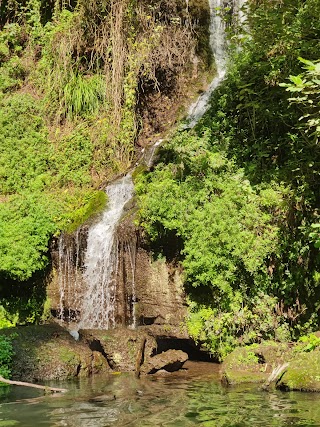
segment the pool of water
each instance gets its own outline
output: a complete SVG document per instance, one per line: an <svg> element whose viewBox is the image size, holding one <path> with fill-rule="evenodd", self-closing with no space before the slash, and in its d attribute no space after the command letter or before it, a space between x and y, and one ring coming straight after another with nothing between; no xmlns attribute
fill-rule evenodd
<svg viewBox="0 0 320 427"><path fill-rule="evenodd" d="M249 385L238 387L225 387L220 384L217 369L214 365L200 363L186 371L164 377L152 377L137 379L132 374L117 374L60 384L68 389L67 393L44 396L38 390L19 387L1 387L0 392L0 427L6 426L40 427L45 426L56 427L60 426L71 427L95 427L154 426L173 427L204 426L208 427L303 426L320 426L320 394L291 392L263 392L257 386Z"/></svg>

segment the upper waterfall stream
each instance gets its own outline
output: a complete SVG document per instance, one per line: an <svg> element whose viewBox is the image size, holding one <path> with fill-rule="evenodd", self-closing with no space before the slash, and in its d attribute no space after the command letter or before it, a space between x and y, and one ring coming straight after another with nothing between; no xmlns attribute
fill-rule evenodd
<svg viewBox="0 0 320 427"><path fill-rule="evenodd" d="M201 94L194 104L191 105L188 112L188 127L190 128L194 127L207 110L209 103L210 97L214 90L217 88L224 78L226 71L226 26L225 22L221 14L224 4L224 0L209 0L210 10L210 46L213 54L216 67L216 75L210 84L207 90Z"/></svg>

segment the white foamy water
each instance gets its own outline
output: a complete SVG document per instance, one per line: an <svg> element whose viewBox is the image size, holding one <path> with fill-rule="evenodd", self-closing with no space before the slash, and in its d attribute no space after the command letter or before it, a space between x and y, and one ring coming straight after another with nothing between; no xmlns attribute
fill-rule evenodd
<svg viewBox="0 0 320 427"><path fill-rule="evenodd" d="M221 11L224 7L224 3L223 0L209 0L210 10L210 45L214 58L216 66L216 75L210 84L207 90L202 94L200 96L195 103L190 106L188 113L188 128L193 128L208 109L209 101L212 93L217 88L224 78L226 73L226 60L227 56L226 47L226 36L225 32L226 28L225 23L221 15Z"/></svg>
<svg viewBox="0 0 320 427"><path fill-rule="evenodd" d="M114 327L116 322L115 317L115 308L116 284L115 271L117 263L118 248L115 239L115 233L117 225L122 215L125 205L133 196L134 185L130 174L110 185L105 189L109 200L108 207L105 211L100 221L95 224L90 228L88 233L87 248L85 256L83 277L87 287L80 310L81 314L81 319L79 324L79 328L91 329L89 328L106 329Z"/></svg>

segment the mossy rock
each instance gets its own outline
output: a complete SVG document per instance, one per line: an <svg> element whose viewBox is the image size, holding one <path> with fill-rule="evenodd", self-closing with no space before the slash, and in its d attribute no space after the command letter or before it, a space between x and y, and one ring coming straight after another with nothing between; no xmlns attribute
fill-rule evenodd
<svg viewBox="0 0 320 427"><path fill-rule="evenodd" d="M271 342L267 342L259 344L254 344L250 346L236 348L232 353L227 356L222 365L222 381L228 384L255 383L265 383L273 370L278 365L292 359L292 349L286 344Z"/></svg>
<svg viewBox="0 0 320 427"><path fill-rule="evenodd" d="M154 338L149 335L147 330L141 328L134 330L126 328L119 328L112 330L105 331L103 330L81 330L80 333L81 338L91 349L100 349L105 355L111 368L115 371L128 372L136 370L136 357L144 337L147 337L145 352L147 358L155 349L157 344Z"/></svg>
<svg viewBox="0 0 320 427"><path fill-rule="evenodd" d="M320 393L320 350L316 349L308 353L295 353L294 357L291 361L287 369L277 384L277 388L284 390L315 391Z"/></svg>
<svg viewBox="0 0 320 427"><path fill-rule="evenodd" d="M80 376L88 376L95 373L102 372L106 372L110 369L106 360L102 357L98 356L83 342L75 341L71 336L68 331L55 324L50 325L37 325L12 328L0 331L2 334L12 336L13 340L14 355L13 359L12 374L13 379L34 382L47 380L68 379Z"/></svg>
<svg viewBox="0 0 320 427"><path fill-rule="evenodd" d="M256 348L252 348L248 347L237 348L230 354L225 359L222 366L223 378L222 376L223 381L229 384L237 384L251 382L257 383L264 382L267 376L264 363L262 363L256 352Z"/></svg>

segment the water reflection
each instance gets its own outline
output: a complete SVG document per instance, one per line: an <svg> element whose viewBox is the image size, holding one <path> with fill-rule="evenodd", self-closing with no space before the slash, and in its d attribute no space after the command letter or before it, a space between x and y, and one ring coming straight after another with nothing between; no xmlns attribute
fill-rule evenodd
<svg viewBox="0 0 320 427"><path fill-rule="evenodd" d="M45 427L103 427L142 426L182 427L195 426L213 427L296 426L320 426L320 394L300 393L263 392L253 386L223 388L220 384L215 372L204 375L186 373L163 378L149 378L138 380L129 374L111 375L106 378L94 378L66 384L69 390L65 395L43 396L35 390L19 388L0 388L0 426Z"/></svg>

